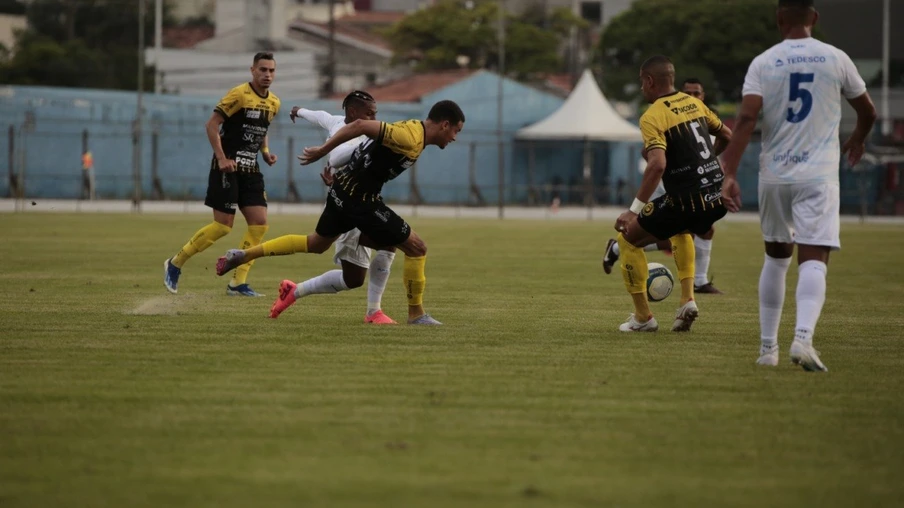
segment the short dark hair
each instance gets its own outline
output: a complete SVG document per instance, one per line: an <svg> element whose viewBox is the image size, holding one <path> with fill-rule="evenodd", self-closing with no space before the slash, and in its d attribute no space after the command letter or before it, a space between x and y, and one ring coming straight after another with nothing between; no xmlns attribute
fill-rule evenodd
<svg viewBox="0 0 904 508"><path fill-rule="evenodd" d="M253 62L255 64L260 60L271 60L275 62L274 56L272 52L259 52L254 55Z"/></svg>
<svg viewBox="0 0 904 508"><path fill-rule="evenodd" d="M361 105L361 104L369 102L375 102L375 99L368 92L359 90L355 90L347 95L344 99L342 103L342 109L345 109L349 106Z"/></svg>
<svg viewBox="0 0 904 508"><path fill-rule="evenodd" d="M778 0L778 7L785 7L808 8L814 8L814 0Z"/></svg>
<svg viewBox="0 0 904 508"><path fill-rule="evenodd" d="M450 100L442 100L433 105L428 114L428 120L435 122L439 122L448 121L453 124L456 124L465 122L465 116L458 104Z"/></svg>
<svg viewBox="0 0 904 508"><path fill-rule="evenodd" d="M695 77L691 77L686 79L683 81L682 86L689 84L697 84L701 86L702 89L703 85L702 81Z"/></svg>
<svg viewBox="0 0 904 508"><path fill-rule="evenodd" d="M659 68L671 66L674 68L672 61L666 56L662 55L656 55L651 57L644 61L641 67L641 71L648 73L652 73L655 68Z"/></svg>

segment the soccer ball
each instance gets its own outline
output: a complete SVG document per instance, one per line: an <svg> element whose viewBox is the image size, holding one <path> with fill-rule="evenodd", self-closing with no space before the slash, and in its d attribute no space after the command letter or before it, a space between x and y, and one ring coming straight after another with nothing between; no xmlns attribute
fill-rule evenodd
<svg viewBox="0 0 904 508"><path fill-rule="evenodd" d="M647 292L649 300L654 302L658 302L663 300L669 296L674 286L674 279L670 271L663 265L659 263L648 263L649 275L647 281Z"/></svg>

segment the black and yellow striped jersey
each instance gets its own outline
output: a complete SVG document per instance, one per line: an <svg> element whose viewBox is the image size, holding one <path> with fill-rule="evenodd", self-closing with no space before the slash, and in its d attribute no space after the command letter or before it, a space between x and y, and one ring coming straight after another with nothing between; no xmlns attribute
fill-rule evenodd
<svg viewBox="0 0 904 508"><path fill-rule="evenodd" d="M667 194L687 193L720 184L724 176L709 135L722 129L723 125L719 118L701 101L682 92L677 91L661 97L654 102L641 117L640 126L644 143L644 153L657 149L664 149L666 157L666 168L662 178Z"/></svg>
<svg viewBox="0 0 904 508"><path fill-rule="evenodd" d="M419 120L407 120L394 123L381 123L379 134L376 139L367 139L356 148L347 166L336 174L336 183L352 197L358 197L362 200L374 200L379 198L384 183L398 176L414 164L425 147L425 130L423 122Z"/></svg>
<svg viewBox="0 0 904 508"><path fill-rule="evenodd" d="M214 110L224 118L220 136L223 150L226 156L236 161L237 169L241 171L258 171L257 154L268 131L269 125L280 109L280 101L274 93L268 91L266 96L259 95L248 82L231 89L220 101Z"/></svg>

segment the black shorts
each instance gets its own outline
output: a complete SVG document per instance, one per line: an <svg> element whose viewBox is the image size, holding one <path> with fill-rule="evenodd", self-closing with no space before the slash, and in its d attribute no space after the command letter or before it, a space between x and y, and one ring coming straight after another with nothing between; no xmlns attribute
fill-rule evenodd
<svg viewBox="0 0 904 508"><path fill-rule="evenodd" d="M410 236L411 230L409 225L380 199L363 201L358 197L351 197L334 185L329 191L325 208L321 215L315 230L318 235L325 237L335 237L353 229L357 228L377 245L381 247L390 247L404 243Z"/></svg>
<svg viewBox="0 0 904 508"><path fill-rule="evenodd" d="M721 200L721 189L711 187L697 192L678 194L676 198L667 194L659 197L646 205L638 218L638 222L643 229L660 240L665 240L680 233L687 231L699 236L704 234L710 230L713 224L726 215L727 211Z"/></svg>
<svg viewBox="0 0 904 508"><path fill-rule="evenodd" d="M229 214L235 214L237 208L241 209L248 206L267 206L266 192L262 173L258 170L253 172L241 172L225 173L219 170L215 158L210 169L208 186L205 201L205 205L215 210Z"/></svg>

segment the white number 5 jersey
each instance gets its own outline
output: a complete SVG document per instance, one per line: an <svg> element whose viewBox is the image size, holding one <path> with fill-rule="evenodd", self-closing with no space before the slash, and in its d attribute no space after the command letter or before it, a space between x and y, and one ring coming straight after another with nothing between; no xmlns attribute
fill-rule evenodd
<svg viewBox="0 0 904 508"><path fill-rule="evenodd" d="M841 96L851 99L866 93L866 86L850 58L841 50L812 38L785 40L756 57L749 67L743 88L743 95L760 95L763 99L763 113L762 124L763 144L760 159L760 181L766 183L792 183L837 182L840 162L839 126L841 117Z"/></svg>

